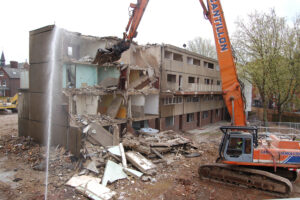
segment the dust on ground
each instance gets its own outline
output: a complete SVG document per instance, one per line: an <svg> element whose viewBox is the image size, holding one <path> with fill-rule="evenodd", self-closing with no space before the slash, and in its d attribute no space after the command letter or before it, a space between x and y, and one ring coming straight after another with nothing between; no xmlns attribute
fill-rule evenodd
<svg viewBox="0 0 300 200"><path fill-rule="evenodd" d="M12 114L8 113L5 111L0 111L0 136L3 135L12 135L16 136L18 133L18 114L16 113Z"/></svg>
<svg viewBox="0 0 300 200"><path fill-rule="evenodd" d="M277 197L259 190L244 188L206 180L200 180L197 172L199 165L214 162L218 155L218 146L222 135L218 128L219 124L209 127L183 133L183 136L191 139L197 147L201 157L187 158L181 155L172 155L176 160L170 164L162 163L158 164L157 175L152 177L151 181L143 182L142 180L133 178L126 180L121 180L107 186L117 192L116 199L141 199L145 200L160 199L170 199L174 200L187 199L193 200L200 199L268 199ZM17 114L11 114L9 115L0 115L1 126L0 127L0 199L14 199L21 200L44 199L45 181L45 172L44 157L45 148L41 147L29 138L20 138L16 137L17 131ZM77 173L76 168L78 161L63 148L52 148L50 160L50 177L49 184L48 199L87 199L86 197L76 192L75 189L65 185L65 184L73 175ZM290 197L299 197L300 180L297 180L294 185L294 191Z"/></svg>

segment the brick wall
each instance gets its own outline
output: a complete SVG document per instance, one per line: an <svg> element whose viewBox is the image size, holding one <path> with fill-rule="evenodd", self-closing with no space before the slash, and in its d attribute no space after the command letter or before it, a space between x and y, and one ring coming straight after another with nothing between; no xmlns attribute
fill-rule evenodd
<svg viewBox="0 0 300 200"><path fill-rule="evenodd" d="M189 122L187 122L187 114L184 114L182 118L183 118L182 121L183 125L182 123L182 130L187 130L196 129L197 127L197 113L192 113L194 114L194 118L193 121Z"/></svg>
<svg viewBox="0 0 300 200"><path fill-rule="evenodd" d="M9 86L10 82L9 84L9 78L7 74L3 69L4 68L0 67L0 71L4 74L1 76L0 77L0 83L1 87L3 85L3 81L7 82L6 83L6 87L8 87L9 89L10 84ZM5 94L4 95L4 91L1 90L0 95L0 96L4 96L8 97L10 96L10 92L9 90L5 90Z"/></svg>
<svg viewBox="0 0 300 200"><path fill-rule="evenodd" d="M173 131L179 130L179 118L181 117L177 116L174 116L174 125L172 126L166 126L166 118L160 118L160 130L175 130Z"/></svg>
<svg viewBox="0 0 300 200"><path fill-rule="evenodd" d="M150 128L156 129L155 122L156 119L150 119L149 121L148 119L148 124Z"/></svg>
<svg viewBox="0 0 300 200"><path fill-rule="evenodd" d="M217 116L216 111L215 109L215 118L214 122L217 122L222 120L222 115L223 109L217 109L219 113L218 114Z"/></svg>
<svg viewBox="0 0 300 200"><path fill-rule="evenodd" d="M8 94L12 97L13 96L17 93L19 88L20 88L20 79L11 79L9 80L10 94Z"/></svg>
<svg viewBox="0 0 300 200"><path fill-rule="evenodd" d="M201 126L204 126L210 124L211 116L211 112L209 109L208 113L208 117L204 119L203 116L203 112L204 112L206 111L201 112Z"/></svg>

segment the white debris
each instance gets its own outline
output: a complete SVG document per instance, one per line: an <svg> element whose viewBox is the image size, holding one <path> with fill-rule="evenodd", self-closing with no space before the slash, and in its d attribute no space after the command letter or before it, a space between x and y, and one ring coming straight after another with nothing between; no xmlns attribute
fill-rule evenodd
<svg viewBox="0 0 300 200"><path fill-rule="evenodd" d="M83 128L83 132L84 134L88 133L89 129L90 129L90 125L87 125L87 126Z"/></svg>
<svg viewBox="0 0 300 200"><path fill-rule="evenodd" d="M87 165L86 169L87 169L98 174L99 174L99 170L98 170L94 161L92 161Z"/></svg>
<svg viewBox="0 0 300 200"><path fill-rule="evenodd" d="M106 186L108 182L112 183L117 180L126 178L128 177L125 172L124 174L123 167L119 165L112 161L108 160L106 165L102 181L102 185Z"/></svg>
<svg viewBox="0 0 300 200"><path fill-rule="evenodd" d="M112 146L114 147L110 147L108 150L109 152L113 154L121 157L121 154L119 146Z"/></svg>
<svg viewBox="0 0 300 200"><path fill-rule="evenodd" d="M108 188L100 184L99 184L101 180L102 179L89 176L76 176L76 175L72 177L66 184L67 185L74 187L75 189L88 197L94 200L108 200L112 198L116 193L117 192L112 191Z"/></svg>
<svg viewBox="0 0 300 200"><path fill-rule="evenodd" d="M143 174L143 173L133 169L127 168L123 168L124 172L125 172L129 175L136 177L136 178L140 178Z"/></svg>
<svg viewBox="0 0 300 200"><path fill-rule="evenodd" d="M127 168L127 164L124 148L122 142L121 144L120 142L119 147L122 159L122 164L124 168Z"/></svg>
<svg viewBox="0 0 300 200"><path fill-rule="evenodd" d="M138 152L137 152L129 151L131 152L126 152L126 156L129 161L136 167L144 173L146 173L146 175L149 171L154 169L155 167L156 169L156 165L155 165L150 161L143 156Z"/></svg>

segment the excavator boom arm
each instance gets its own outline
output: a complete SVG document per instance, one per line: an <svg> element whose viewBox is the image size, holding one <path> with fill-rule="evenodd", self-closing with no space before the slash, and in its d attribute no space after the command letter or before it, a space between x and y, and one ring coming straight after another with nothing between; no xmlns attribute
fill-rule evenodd
<svg viewBox="0 0 300 200"><path fill-rule="evenodd" d="M203 8L205 17L209 20L212 25L215 41L217 54L219 63L222 82L222 88L224 101L230 115L233 120L235 126L246 126L246 117L244 109L244 105L245 103L243 99L241 88L238 78L232 50L228 32L225 19L220 0L207 0L207 8L204 3L203 0L199 0L201 5Z"/></svg>
<svg viewBox="0 0 300 200"><path fill-rule="evenodd" d="M150 0L138 0L137 3L138 4L130 4L130 8L134 9L133 10L126 28L126 32L124 34L126 40L131 41L132 41L133 38L136 37L137 33L137 29L139 25L145 10L149 1Z"/></svg>
<svg viewBox="0 0 300 200"><path fill-rule="evenodd" d="M212 25L213 29L216 47L219 63L221 75L222 83L223 98L234 125L239 126L246 126L246 116L244 110L244 102L240 85L238 79L234 60L228 33L224 16L220 1L221 0L207 0L207 8L203 0L198 0L203 8L204 16L209 20ZM99 49L93 63L96 64L101 65L107 62L112 62L121 58L121 54L129 48L133 38L137 36L137 30L149 0L137 0L137 4L130 4L130 7L133 9L124 33L123 40L116 44L111 49Z"/></svg>
<svg viewBox="0 0 300 200"><path fill-rule="evenodd" d="M94 59L93 64L97 64L100 66L108 62L112 62L116 61L120 59L123 52L129 49L133 38L136 37L137 33L137 29L139 25L145 10L149 1L150 0L137 0L136 4L131 3L130 6L133 10L129 11L131 12L129 20L124 33L123 34L123 40L120 41L114 45L110 48L104 48L106 49L99 48Z"/></svg>

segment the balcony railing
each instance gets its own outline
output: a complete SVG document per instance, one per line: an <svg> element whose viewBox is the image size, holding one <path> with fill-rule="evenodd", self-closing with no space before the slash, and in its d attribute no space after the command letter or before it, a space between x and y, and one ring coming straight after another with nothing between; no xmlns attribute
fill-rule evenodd
<svg viewBox="0 0 300 200"><path fill-rule="evenodd" d="M187 89L185 90L188 91L205 92L218 92L222 91L222 89L220 85L210 85L202 84L190 83Z"/></svg>
<svg viewBox="0 0 300 200"><path fill-rule="evenodd" d="M176 91L196 92L221 92L222 90L222 89L221 85L209 85L203 84L189 83L185 88L183 87L179 88L179 85L174 83L168 83L166 87L167 90Z"/></svg>

